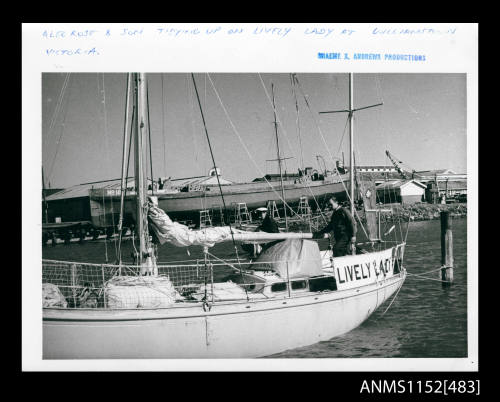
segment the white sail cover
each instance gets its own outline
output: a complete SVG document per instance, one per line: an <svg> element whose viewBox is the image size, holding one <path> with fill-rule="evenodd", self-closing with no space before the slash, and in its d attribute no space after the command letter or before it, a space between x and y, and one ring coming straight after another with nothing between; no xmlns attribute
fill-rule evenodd
<svg viewBox="0 0 500 402"><path fill-rule="evenodd" d="M319 248L317 242L301 239L289 239L272 246L260 254L255 261L255 268L275 270L282 278L287 278L287 274L291 278L317 276L323 274L322 267L322 260Z"/></svg>
<svg viewBox="0 0 500 402"><path fill-rule="evenodd" d="M112 309L123 308L127 309L144 308L162 308L171 306L177 300L182 300L182 296L177 292L169 278L161 276L142 276L138 277L130 276L114 276L106 284L104 293L107 307Z"/></svg>
<svg viewBox="0 0 500 402"><path fill-rule="evenodd" d="M67 303L65 298L58 286L50 283L42 283L42 295L43 307L60 307L67 308Z"/></svg>
<svg viewBox="0 0 500 402"><path fill-rule="evenodd" d="M198 230L191 230L185 225L172 221L168 215L161 209L152 203L149 203L149 208L148 217L150 221L150 227L157 237L161 244L168 242L179 247L183 247L197 245L202 246L211 247L220 242L233 241L244 243L264 243L277 240L313 238L311 233L277 233L255 232L244 231L227 226L219 227L210 227Z"/></svg>
<svg viewBox="0 0 500 402"><path fill-rule="evenodd" d="M235 233L247 233L227 226L221 227L211 227L198 230L191 230L185 225L172 221L164 211L156 206L149 204L148 218L150 219L151 227L161 244L168 242L179 247L183 247L196 245L210 247L219 242L231 240L231 230Z"/></svg>

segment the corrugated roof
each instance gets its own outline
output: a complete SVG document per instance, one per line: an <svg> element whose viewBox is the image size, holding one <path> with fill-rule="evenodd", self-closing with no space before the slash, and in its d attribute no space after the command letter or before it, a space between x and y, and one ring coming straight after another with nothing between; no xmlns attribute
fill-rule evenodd
<svg viewBox="0 0 500 402"><path fill-rule="evenodd" d="M108 181L104 181L89 183L79 184L60 191L47 197L46 200L48 201L52 201L71 198L85 197L89 195L89 190L93 188L108 188L117 182L120 183L120 180L112 180Z"/></svg>
<svg viewBox="0 0 500 402"><path fill-rule="evenodd" d="M448 181L447 183L442 181L443 182L439 182L439 189L444 191L447 187L448 190L452 190L467 189L467 181Z"/></svg>
<svg viewBox="0 0 500 402"><path fill-rule="evenodd" d="M439 169L435 170L428 170L414 172L417 174L428 175L453 175L457 174L456 172L450 169Z"/></svg>

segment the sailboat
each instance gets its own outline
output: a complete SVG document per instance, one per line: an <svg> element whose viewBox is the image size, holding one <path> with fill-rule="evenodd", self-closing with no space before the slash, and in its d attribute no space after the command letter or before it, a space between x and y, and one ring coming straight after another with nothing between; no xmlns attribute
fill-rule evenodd
<svg viewBox="0 0 500 402"><path fill-rule="evenodd" d="M169 218L168 212L160 208L156 199L147 195L144 138L148 122L146 102L146 74L139 73L127 76L134 86L134 147L136 198L136 231L138 242L134 264L123 264L121 259L114 265L42 260L43 304L43 359L249 358L266 356L327 340L348 332L360 325L382 304L400 289L407 277L403 264L405 241L372 241L375 247L368 252L338 257L330 249L320 250L311 233L278 233L248 232L228 226L192 230ZM163 264L158 263L157 245L166 243L181 247L202 247L204 259L195 263L175 262ZM268 242L282 240L270 247L252 261L243 260L238 254L236 244ZM219 258L210 251L213 245L225 242L234 244L235 256L230 259ZM221 268L231 272L222 282L216 275ZM350 200L354 201L354 183L351 170ZM354 112L351 95L349 120ZM351 167L352 163L352 128L351 124ZM350 92L352 96L352 73Z"/></svg>

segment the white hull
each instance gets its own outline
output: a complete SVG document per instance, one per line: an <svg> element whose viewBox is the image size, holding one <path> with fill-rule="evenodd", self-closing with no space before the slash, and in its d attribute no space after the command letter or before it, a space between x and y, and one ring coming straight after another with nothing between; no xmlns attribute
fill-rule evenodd
<svg viewBox="0 0 500 402"><path fill-rule="evenodd" d="M318 293L308 293L301 296L271 299L232 302L216 302L209 311L204 312L201 303L192 304L182 303L166 309L138 310L94 310L44 309L43 334L43 359L181 358L248 358L265 356L327 340L350 331L362 323L401 286L406 274L404 270L400 274L390 275L376 282L348 289Z"/></svg>

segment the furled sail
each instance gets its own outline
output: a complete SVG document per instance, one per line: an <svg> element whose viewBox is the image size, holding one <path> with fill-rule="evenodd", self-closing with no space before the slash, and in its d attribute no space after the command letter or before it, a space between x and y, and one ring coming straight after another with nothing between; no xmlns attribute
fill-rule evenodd
<svg viewBox="0 0 500 402"><path fill-rule="evenodd" d="M168 242L179 247L183 247L195 245L211 247L220 242L224 241L231 240L231 230L235 233L240 231L229 226L219 227L211 227L198 230L191 230L185 225L172 221L168 215L161 209L150 203L148 213L151 229L161 244Z"/></svg>
<svg viewBox="0 0 500 402"><path fill-rule="evenodd" d="M193 230L184 225L177 222L173 222L169 216L161 209L152 203L149 203L149 207L148 216L151 230L161 244L168 242L179 247L183 247L197 245L202 246L211 247L220 242L232 241L252 243L262 243L276 240L312 238L312 233L277 233L255 232L244 231L227 226L217 227L210 227L198 230Z"/></svg>

